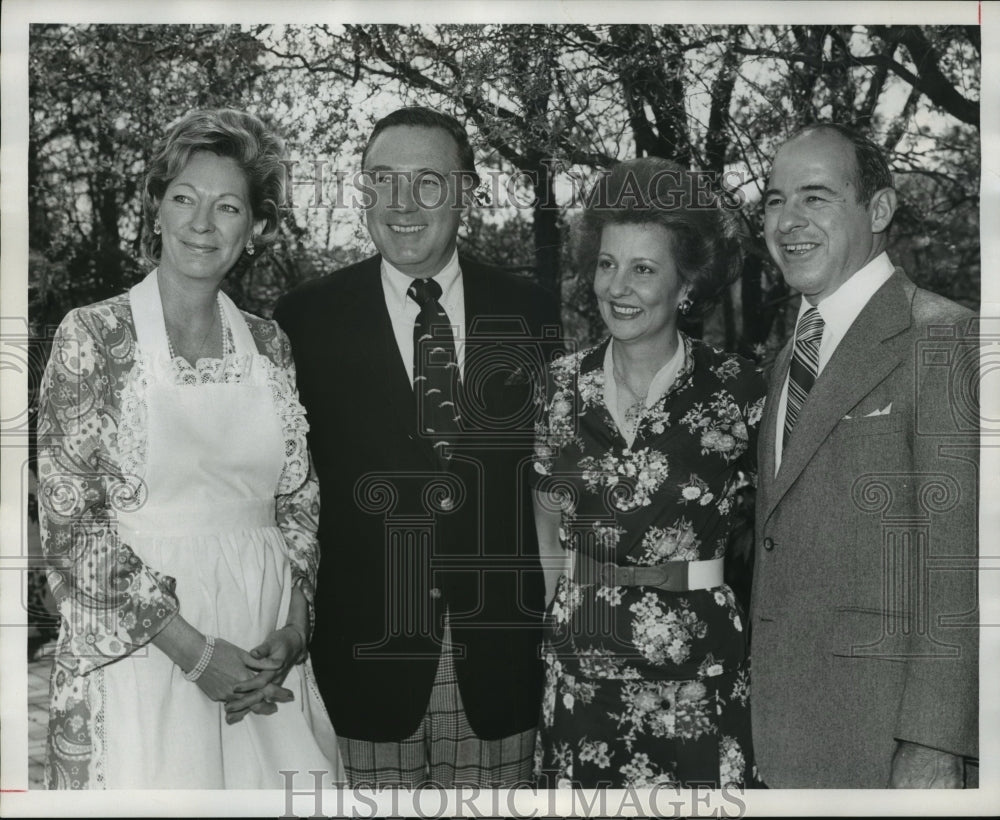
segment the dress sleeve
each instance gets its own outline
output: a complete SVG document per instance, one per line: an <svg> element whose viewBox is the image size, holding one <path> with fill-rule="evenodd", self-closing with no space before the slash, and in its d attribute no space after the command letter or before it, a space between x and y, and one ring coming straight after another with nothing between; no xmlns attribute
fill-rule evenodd
<svg viewBox="0 0 1000 820"><path fill-rule="evenodd" d="M550 445L549 424L550 408L552 393L551 374L546 369L545 379L535 386L534 394L535 414L536 419L534 443L534 455L530 480L533 488L537 488L541 477L550 475L553 464L553 451Z"/></svg>
<svg viewBox="0 0 1000 820"><path fill-rule="evenodd" d="M753 487L757 487L757 458L759 430L762 418L767 387L762 373L756 369L749 369L745 376L746 387L740 401L748 436L748 446L740 461L740 469L744 476L746 483Z"/></svg>
<svg viewBox="0 0 1000 820"><path fill-rule="evenodd" d="M310 635L314 621L314 596L320 554L317 534L320 506L319 483L308 449L306 435L308 428L304 410L297 398L295 369L288 338L278 325L274 324L277 333L275 363L282 376L283 388L287 393L282 411L286 445L286 464L276 498L276 520L287 545L294 587L300 588L308 604Z"/></svg>
<svg viewBox="0 0 1000 820"><path fill-rule="evenodd" d="M109 365L98 313L74 310L64 319L57 332L41 386L38 419L39 516L42 545L48 563L48 580L62 619L60 654L73 657L80 675L118 659L147 644L174 617L179 608L174 579L147 567L117 535L116 506L135 500L134 490L122 479L108 450L116 418L110 404L115 381Z"/></svg>
<svg viewBox="0 0 1000 820"><path fill-rule="evenodd" d="M755 507L758 472L758 442L766 391L766 383L761 373L749 362L745 362L737 384L734 388L735 397L746 429L747 447L735 463L736 471L726 494L726 503L731 513L730 526L726 548L726 580L745 604L749 604L749 579L752 571L755 525Z"/></svg>

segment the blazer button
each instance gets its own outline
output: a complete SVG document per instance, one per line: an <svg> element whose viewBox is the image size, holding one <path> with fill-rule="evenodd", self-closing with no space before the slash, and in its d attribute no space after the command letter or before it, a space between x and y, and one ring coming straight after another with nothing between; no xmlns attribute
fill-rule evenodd
<svg viewBox="0 0 1000 820"><path fill-rule="evenodd" d="M435 587L429 590L429 594L432 599L438 599L441 597L442 593L440 589Z"/></svg>
<svg viewBox="0 0 1000 820"><path fill-rule="evenodd" d="M769 537L765 537L763 544L765 550L770 551L774 549L775 545L773 539Z"/></svg>

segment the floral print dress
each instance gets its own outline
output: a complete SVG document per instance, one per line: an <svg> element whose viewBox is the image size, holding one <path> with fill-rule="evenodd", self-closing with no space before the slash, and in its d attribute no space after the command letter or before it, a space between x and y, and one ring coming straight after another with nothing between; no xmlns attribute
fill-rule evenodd
<svg viewBox="0 0 1000 820"><path fill-rule="evenodd" d="M729 586L672 593L652 586L603 586L568 568L560 577L546 616L544 651L546 677L535 769L541 787L739 786L752 783L748 668L743 615ZM670 561L700 561L724 557L737 488L755 481L756 430L761 417L765 386L752 363L681 335L685 362L665 394L641 412L631 447L622 436L606 405L604 357L608 343L562 358L550 366L550 390L538 433L535 485L561 505L560 541L572 563L583 556L624 566L651 566Z"/></svg>

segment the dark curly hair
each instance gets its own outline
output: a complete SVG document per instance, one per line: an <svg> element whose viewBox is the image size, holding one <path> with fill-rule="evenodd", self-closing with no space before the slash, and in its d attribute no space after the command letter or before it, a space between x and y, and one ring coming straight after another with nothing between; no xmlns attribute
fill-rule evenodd
<svg viewBox="0 0 1000 820"><path fill-rule="evenodd" d="M143 228L142 247L145 257L155 264L159 263L162 246L161 237L152 231L159 205L170 182L179 175L194 152L205 151L235 160L245 175L249 192L252 221L265 221L264 230L253 237L255 247L264 250L278 237L280 206L285 196L284 142L279 135L254 115L234 109L205 109L191 111L169 128L165 136L157 143L145 180L143 195ZM245 262L248 256L244 250L239 262Z"/></svg>
<svg viewBox="0 0 1000 820"><path fill-rule="evenodd" d="M603 227L610 224L661 225L672 237L674 259L680 279L690 287L689 298L693 304L691 314L703 315L712 309L725 289L738 278L742 262L742 250L735 228L735 221L721 206L720 197L707 188L705 175L684 169L676 163L657 157L643 157L622 162L603 174L589 194L579 231L578 260L582 270L596 271Z"/></svg>

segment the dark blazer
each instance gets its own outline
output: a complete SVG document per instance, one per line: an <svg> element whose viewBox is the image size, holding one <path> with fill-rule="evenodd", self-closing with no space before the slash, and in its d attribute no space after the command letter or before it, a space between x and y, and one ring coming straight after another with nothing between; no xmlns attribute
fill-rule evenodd
<svg viewBox="0 0 1000 820"><path fill-rule="evenodd" d="M751 607L752 711L755 754L760 775L770 787L813 788L886 787L897 738L962 755L976 756L978 715L977 576L978 346L972 312L914 286L899 269L873 297L844 337L807 399L776 476L774 452L778 401L791 356L791 341L776 359L760 433L756 560Z"/></svg>
<svg viewBox="0 0 1000 820"><path fill-rule="evenodd" d="M468 259L460 258L465 296L467 338L463 392L456 398L465 424L446 472L427 441L418 434L414 396L392 332L380 278L379 256L303 284L279 300L274 315L291 340L301 398L310 422L309 444L321 485L320 560L311 655L320 689L339 735L374 741L401 740L415 731L426 709L440 654L441 616L448 606L453 639L461 653L455 664L459 689L470 725L482 739L494 739L530 728L537 724L542 684L539 646L544 590L529 492L536 393L544 378L544 365L560 347L557 300L531 282Z"/></svg>

